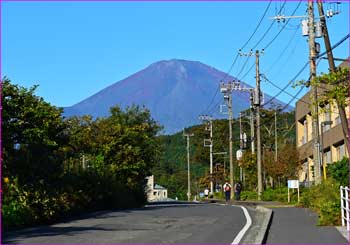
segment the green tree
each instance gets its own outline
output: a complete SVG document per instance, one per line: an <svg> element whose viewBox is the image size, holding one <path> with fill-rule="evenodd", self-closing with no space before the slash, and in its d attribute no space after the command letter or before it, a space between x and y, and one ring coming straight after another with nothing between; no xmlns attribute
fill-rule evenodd
<svg viewBox="0 0 350 245"><path fill-rule="evenodd" d="M28 89L12 84L9 79L4 78L2 82L2 103L3 107L2 122L3 158L4 176L17 176L20 184L32 184L40 180L47 180L58 177L62 172L62 156L60 152L60 147L66 140L63 133L64 125L61 117L62 109L53 106L34 94L37 86Z"/></svg>
<svg viewBox="0 0 350 245"><path fill-rule="evenodd" d="M349 160L349 159L345 157L340 161L336 162L332 164L327 165L327 175L335 180L343 186L345 186L347 185L347 181L348 173L347 164Z"/></svg>
<svg viewBox="0 0 350 245"><path fill-rule="evenodd" d="M111 108L111 116L104 119L99 119L96 123L100 133L96 140L99 146L95 146L104 157L104 161L110 174L114 175L120 183L125 183L127 188L144 193L143 189L145 185L145 177L151 175L151 169L158 161L160 152L158 139L155 137L161 128L151 117L148 109L135 106L129 107L123 112L118 106Z"/></svg>

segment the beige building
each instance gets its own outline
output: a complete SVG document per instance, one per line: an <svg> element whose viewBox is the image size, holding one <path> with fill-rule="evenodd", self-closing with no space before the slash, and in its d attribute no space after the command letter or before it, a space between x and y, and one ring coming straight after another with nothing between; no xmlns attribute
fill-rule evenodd
<svg viewBox="0 0 350 245"><path fill-rule="evenodd" d="M319 108L319 119L320 143L322 162L327 165L340 160L345 156L349 156L349 153L346 147L344 140L345 137L343 133L338 109L335 103L330 103ZM296 127L297 147L299 151L301 161L303 161L303 166L299 174L299 181L308 183L314 181L313 145L312 130L312 122L311 109L310 92L309 92L296 102L296 111L295 115L296 119ZM350 109L348 105L346 108L346 115L349 122L350 115L349 111ZM343 67L345 66L349 67L349 62L344 62L339 66ZM319 89L319 93L322 93L322 89Z"/></svg>
<svg viewBox="0 0 350 245"><path fill-rule="evenodd" d="M146 188L147 196L147 200L148 202L153 201L160 201L165 200L168 198L167 193L167 189L159 185L154 183L154 175L147 177L147 184Z"/></svg>

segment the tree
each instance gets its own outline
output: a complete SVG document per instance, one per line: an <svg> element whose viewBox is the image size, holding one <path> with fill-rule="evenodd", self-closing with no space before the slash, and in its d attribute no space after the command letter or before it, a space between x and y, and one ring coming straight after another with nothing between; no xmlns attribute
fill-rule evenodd
<svg viewBox="0 0 350 245"><path fill-rule="evenodd" d="M132 189L142 189L145 183L145 177L151 175L151 168L155 165L159 158L159 143L156 137L161 128L151 117L149 110L136 106L128 107L124 113L117 105L116 107L111 108L111 116L107 118L97 120L96 125L100 133L96 138L96 148L104 157L105 164L109 172L117 178L122 183L126 183L126 186Z"/></svg>
<svg viewBox="0 0 350 245"><path fill-rule="evenodd" d="M40 180L47 180L53 178L57 178L62 172L62 168L59 147L66 140L63 133L64 125L61 117L62 109L53 106L34 94L37 86L34 86L29 89L11 84L11 81L5 77L2 82L2 95L3 111L2 118L3 162L5 176L18 176L20 183L32 184Z"/></svg>
<svg viewBox="0 0 350 245"><path fill-rule="evenodd" d="M285 144L280 149L280 154L277 163L274 159L274 152L270 151L265 152L264 162L263 166L266 171L268 175L275 179L281 179L286 180L292 178L296 178L299 170L301 166L301 162L299 160L299 155L295 145Z"/></svg>

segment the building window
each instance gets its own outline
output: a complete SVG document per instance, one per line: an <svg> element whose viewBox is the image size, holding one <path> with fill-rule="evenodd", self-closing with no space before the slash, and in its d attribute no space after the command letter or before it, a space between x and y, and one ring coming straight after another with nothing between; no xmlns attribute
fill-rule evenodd
<svg viewBox="0 0 350 245"><path fill-rule="evenodd" d="M308 141L308 129L307 120L305 119L303 124L304 126L304 134L302 138L302 144L306 144Z"/></svg>
<svg viewBox="0 0 350 245"><path fill-rule="evenodd" d="M153 195L156 196L157 194L156 190L155 192L154 190Z"/></svg>
<svg viewBox="0 0 350 245"><path fill-rule="evenodd" d="M323 156L324 156L323 160L325 164L329 164L332 163L332 158L330 149L329 149L325 151Z"/></svg>
<svg viewBox="0 0 350 245"><path fill-rule="evenodd" d="M344 144L342 144L336 147L337 156L337 160L339 161L342 160L342 159L345 155L345 149Z"/></svg>

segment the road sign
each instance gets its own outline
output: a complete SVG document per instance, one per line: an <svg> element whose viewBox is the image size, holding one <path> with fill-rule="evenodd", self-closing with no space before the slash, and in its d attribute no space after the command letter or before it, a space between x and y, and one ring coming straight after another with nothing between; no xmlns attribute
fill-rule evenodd
<svg viewBox="0 0 350 245"><path fill-rule="evenodd" d="M288 202L290 202L290 194L289 189L297 189L298 193L298 203L300 200L299 185L299 181L297 180L288 180Z"/></svg>
<svg viewBox="0 0 350 245"><path fill-rule="evenodd" d="M288 188L295 189L299 188L299 181L297 180L288 180Z"/></svg>

